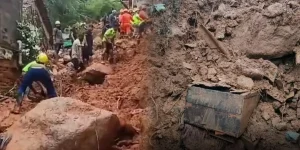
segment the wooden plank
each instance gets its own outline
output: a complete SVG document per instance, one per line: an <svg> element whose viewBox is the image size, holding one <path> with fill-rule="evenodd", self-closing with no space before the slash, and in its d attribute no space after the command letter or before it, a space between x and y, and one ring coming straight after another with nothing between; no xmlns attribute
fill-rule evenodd
<svg viewBox="0 0 300 150"><path fill-rule="evenodd" d="M296 65L299 65L300 63L300 47L296 47L294 50L295 54L295 59Z"/></svg>

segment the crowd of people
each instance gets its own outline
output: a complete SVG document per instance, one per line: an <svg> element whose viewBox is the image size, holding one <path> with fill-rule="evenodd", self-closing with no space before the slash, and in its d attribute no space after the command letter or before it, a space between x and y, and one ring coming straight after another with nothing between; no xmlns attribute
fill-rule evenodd
<svg viewBox="0 0 300 150"><path fill-rule="evenodd" d="M103 30L101 36L104 47L102 58L103 62L106 61L110 62L113 57L113 52L115 40L118 32L122 36L129 36L137 38L140 38L145 31L149 18L146 12L146 7L140 7L139 9L135 8L131 10L127 9L121 9L119 13L114 9L109 16L104 17L103 22ZM30 90L34 92L34 94L39 94L32 85L35 81L41 88L41 95L49 98L58 97L53 83L53 78L51 70L48 66L49 64L49 59L46 53L41 52L36 59L25 66L22 70L22 77L20 85L18 92L17 102L12 112L15 113L19 113L23 99L27 99L27 96ZM93 25L86 26L85 22L80 24L72 27L69 37L71 41L71 50L69 54L71 58L71 63L73 64L73 68L78 72L84 70L86 64L88 64L93 53L93 38L92 33L93 29ZM55 21L55 27L53 30L53 42L56 58L58 58L60 52L64 50L65 46L64 44L65 40L63 37L63 33L60 21Z"/></svg>

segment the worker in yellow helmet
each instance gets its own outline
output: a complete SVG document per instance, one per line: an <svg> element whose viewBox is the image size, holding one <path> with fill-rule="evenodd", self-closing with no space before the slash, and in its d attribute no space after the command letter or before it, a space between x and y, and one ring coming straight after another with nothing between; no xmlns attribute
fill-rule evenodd
<svg viewBox="0 0 300 150"><path fill-rule="evenodd" d="M40 53L37 57L36 63L30 63L30 66L27 66L22 69L26 71L27 71L24 76L21 84L18 90L18 94L17 103L13 111L15 113L19 113L22 102L24 98L25 90L26 92L27 87L31 86L33 82L40 82L46 89L48 98L56 97L57 96L51 77L50 73L47 69L45 65L48 63L49 63L48 56L44 53Z"/></svg>
<svg viewBox="0 0 300 150"><path fill-rule="evenodd" d="M139 9L135 8L133 10L134 14L132 18L132 22L131 23L134 30L134 36L138 36L139 30L139 28L143 20L142 19L139 15Z"/></svg>
<svg viewBox="0 0 300 150"><path fill-rule="evenodd" d="M114 27L107 30L104 35L102 41L105 47L104 51L102 55L102 63L104 63L104 61L109 61L113 59L113 55L114 47L115 40L118 29L117 25L116 27L115 25Z"/></svg>

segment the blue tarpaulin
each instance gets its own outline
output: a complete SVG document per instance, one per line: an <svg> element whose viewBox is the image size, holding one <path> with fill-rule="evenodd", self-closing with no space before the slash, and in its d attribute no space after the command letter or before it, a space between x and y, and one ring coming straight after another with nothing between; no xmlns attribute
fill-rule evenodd
<svg viewBox="0 0 300 150"><path fill-rule="evenodd" d="M165 4L157 4L153 5L153 7L154 10L152 11L159 12L163 11L167 8L165 8Z"/></svg>

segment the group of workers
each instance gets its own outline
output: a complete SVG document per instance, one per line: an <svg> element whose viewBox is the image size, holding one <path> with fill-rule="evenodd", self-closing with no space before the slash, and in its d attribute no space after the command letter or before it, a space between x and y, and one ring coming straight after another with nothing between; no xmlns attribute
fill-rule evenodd
<svg viewBox="0 0 300 150"><path fill-rule="evenodd" d="M135 8L131 10L127 9L121 9L119 14L117 17L117 12L118 11L114 10L112 12L107 18L103 19L103 23L104 27L102 33L103 38L102 39L105 49L103 53L102 58L103 62L106 61L110 61L113 57L114 42L116 37L116 33L120 31L120 35L124 35L128 36L133 35L133 37L135 37L140 38L145 31L146 31L148 23L149 23L149 18L146 12L146 7L142 5L139 9Z"/></svg>
<svg viewBox="0 0 300 150"><path fill-rule="evenodd" d="M105 49L102 60L106 61L110 61L113 56L113 52L114 44L117 32L120 32L121 35L130 35L134 29L134 33L140 35L144 32L145 27L148 17L145 12L146 8L144 7L138 9L134 9L131 11L127 9L122 9L118 18L115 9L109 16L107 22L102 39ZM49 98L52 98L57 96L54 86L52 76L51 78L52 72L48 68L49 60L48 56L42 52L37 56L36 60L28 64L23 68L22 73L22 81L18 90L17 102L14 108L13 113L19 113L22 102L27 96L31 89L35 94L39 94L32 86L33 82L36 82L42 89L40 94ZM93 26L89 25L84 32L77 30L73 30L72 35L72 46L70 54L72 63L75 70L78 72L82 71L85 67L84 66L84 61L89 61L89 60L93 53L92 51L93 47L93 39L92 34ZM64 43L60 22L56 20L55 27L53 31L53 43L57 57L61 49L63 49L63 41ZM42 90L46 88L46 91Z"/></svg>
<svg viewBox="0 0 300 150"><path fill-rule="evenodd" d="M93 54L93 37L92 35L93 25L88 25L87 28L85 23L82 23L76 27L75 24L71 30L69 37L71 39L72 43L71 49L70 53L71 61L75 70L78 72L82 71L85 67L84 63L85 64L88 64ZM62 33L60 21L56 21L55 23L55 27L53 30L53 41L56 54L56 56L58 56L61 50L64 49L63 44L64 41L62 36L63 32Z"/></svg>

